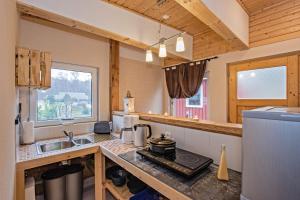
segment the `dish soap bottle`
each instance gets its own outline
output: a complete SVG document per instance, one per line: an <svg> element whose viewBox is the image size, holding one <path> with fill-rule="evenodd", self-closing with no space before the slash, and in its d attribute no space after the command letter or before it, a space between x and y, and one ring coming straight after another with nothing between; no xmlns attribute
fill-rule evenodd
<svg viewBox="0 0 300 200"><path fill-rule="evenodd" d="M218 170L217 177L219 180L223 180L227 181L229 180L227 164L226 156L225 149L226 151L226 147L223 143L222 145L221 156Z"/></svg>

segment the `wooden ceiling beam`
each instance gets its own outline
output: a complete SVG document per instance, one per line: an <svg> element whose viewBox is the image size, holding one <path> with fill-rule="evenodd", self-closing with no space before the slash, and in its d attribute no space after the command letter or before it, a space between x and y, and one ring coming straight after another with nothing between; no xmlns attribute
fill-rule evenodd
<svg viewBox="0 0 300 200"><path fill-rule="evenodd" d="M145 50L150 47L149 46L149 45L139 41L121 35L87 24L67 17L47 11L28 4L18 1L17 2L18 11L23 15L27 16L27 18L30 17L39 19L66 26L75 30L83 31L84 32L98 36L114 40L132 46ZM182 59L182 57L173 54L169 52L168 53L168 58L178 59ZM153 47L150 49L154 52L152 53L158 54L159 50L158 48Z"/></svg>
<svg viewBox="0 0 300 200"><path fill-rule="evenodd" d="M241 50L244 49L248 49L249 47L242 41L224 24L213 12L209 10L205 4L200 0L173 0L176 2L181 6L184 8L199 20L203 23L207 25L209 27L226 41L233 45L234 46L239 46Z"/></svg>

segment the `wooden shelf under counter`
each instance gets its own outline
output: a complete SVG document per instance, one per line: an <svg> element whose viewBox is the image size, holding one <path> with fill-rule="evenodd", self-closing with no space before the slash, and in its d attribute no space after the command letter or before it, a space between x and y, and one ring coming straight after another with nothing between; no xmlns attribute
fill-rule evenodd
<svg viewBox="0 0 300 200"><path fill-rule="evenodd" d="M107 190L118 200L127 200L134 195L132 193L131 194L129 190L126 185L126 183L124 186L118 187L113 184L111 180L106 180L104 185Z"/></svg>

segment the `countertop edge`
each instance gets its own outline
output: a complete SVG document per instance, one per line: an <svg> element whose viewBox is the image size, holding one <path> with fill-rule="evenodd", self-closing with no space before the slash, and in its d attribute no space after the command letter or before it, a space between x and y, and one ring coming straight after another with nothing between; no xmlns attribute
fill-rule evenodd
<svg viewBox="0 0 300 200"><path fill-rule="evenodd" d="M155 114L137 113L128 113L134 115L139 115L139 119L141 120L159 123L177 126L181 127L188 128L205 131L221 134L239 137L242 137L242 125L240 124L224 123L219 123L211 121L203 120L196 120L184 118L175 117L171 116L167 116ZM122 116L123 116L127 114L121 111L113 111L113 115Z"/></svg>

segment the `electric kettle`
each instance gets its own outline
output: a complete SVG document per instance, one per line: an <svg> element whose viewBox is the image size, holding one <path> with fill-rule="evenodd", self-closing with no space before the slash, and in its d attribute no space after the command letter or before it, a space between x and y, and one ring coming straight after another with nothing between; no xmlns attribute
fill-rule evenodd
<svg viewBox="0 0 300 200"><path fill-rule="evenodd" d="M146 146L147 140L147 139L151 137L152 133L151 128L151 126L147 124L138 124L134 125L134 145L138 147Z"/></svg>

